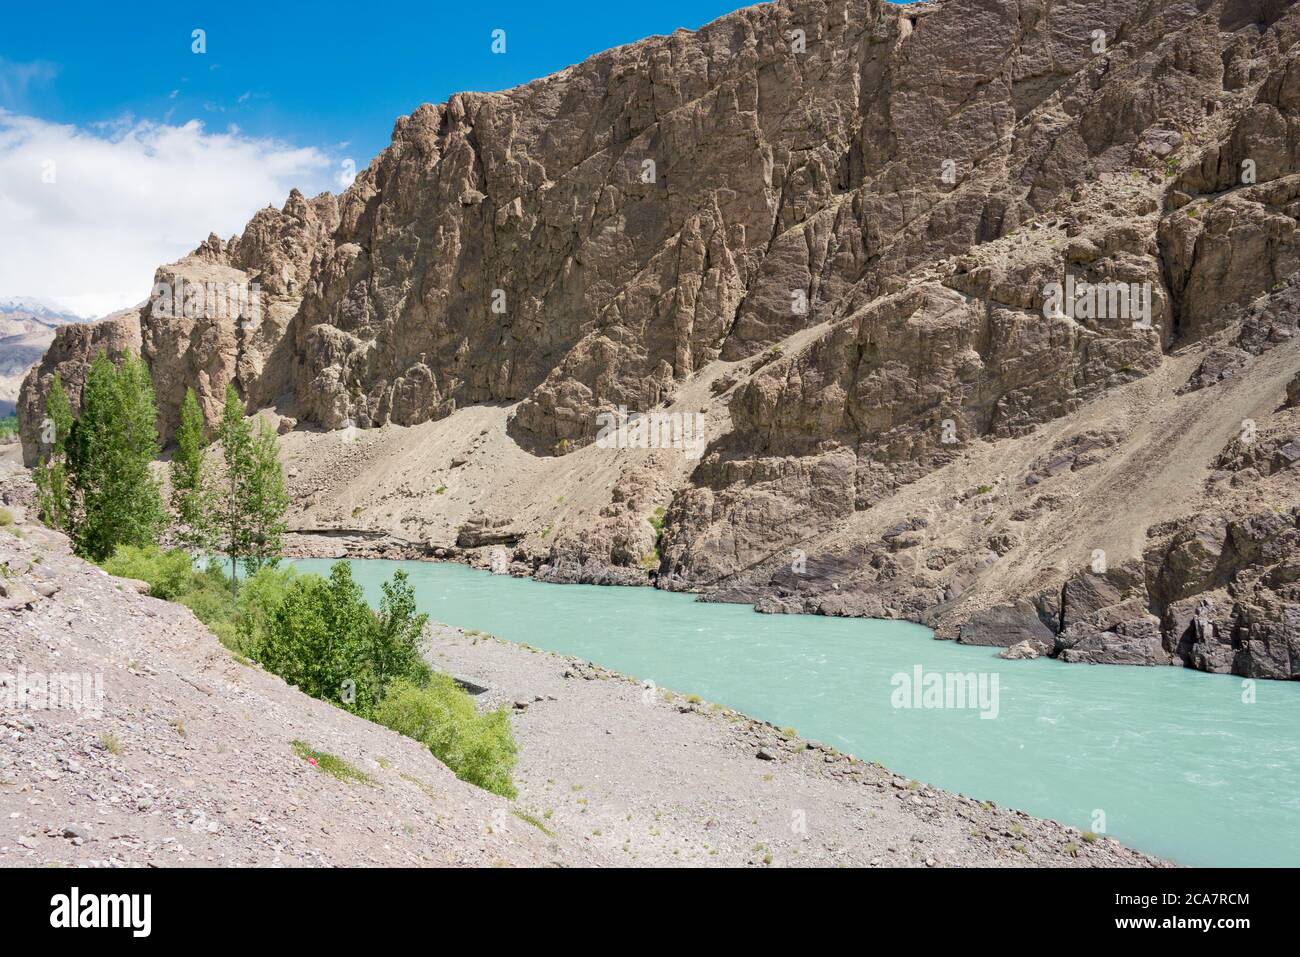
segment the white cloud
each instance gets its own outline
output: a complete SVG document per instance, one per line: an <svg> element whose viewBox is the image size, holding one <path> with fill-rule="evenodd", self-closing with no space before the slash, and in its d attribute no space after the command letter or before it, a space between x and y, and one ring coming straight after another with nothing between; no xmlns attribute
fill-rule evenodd
<svg viewBox="0 0 1300 957"><path fill-rule="evenodd" d="M186 255L212 232L224 238L239 233L256 209L269 204L280 206L293 186L310 196L331 185L332 162L324 152L246 136L233 126L223 133L209 133L197 120L178 126L128 119L88 130L0 110L0 297L23 295L49 300L82 315L97 316L138 303L148 296L155 267Z"/></svg>
<svg viewBox="0 0 1300 957"><path fill-rule="evenodd" d="M58 67L54 64L39 60L26 63L11 61L0 56L0 107L21 108L25 102L30 88L34 86L42 86L52 81L58 75Z"/></svg>

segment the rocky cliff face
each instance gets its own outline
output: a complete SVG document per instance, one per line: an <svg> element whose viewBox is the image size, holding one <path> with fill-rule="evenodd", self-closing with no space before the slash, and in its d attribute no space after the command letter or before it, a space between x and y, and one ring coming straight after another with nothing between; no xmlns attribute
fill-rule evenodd
<svg viewBox="0 0 1300 957"><path fill-rule="evenodd" d="M53 375L58 373L74 409L78 408L93 358L101 352L116 360L127 352L140 353L141 341L139 310L132 309L115 314L95 323L76 323L63 326L56 330L53 341L38 364L27 373L19 390L17 408L24 463L29 466L35 465L48 450L42 439L45 400Z"/></svg>
<svg viewBox="0 0 1300 957"><path fill-rule="evenodd" d="M504 93L462 94L398 120L391 144L345 193L260 212L238 240L210 242L160 275L261 282L268 299L261 325L168 319L149 307L140 314L141 343L158 385L165 435L187 384L196 385L210 416L231 380L255 407L324 429L424 427L475 406L506 405L505 434L531 457L532 492L501 498L502 474L464 483L442 511L478 504L472 529L511 520L513 558L551 580L645 581L781 611L907 616L973 642L1028 638L1069 660L1183 661L1204 668L1280 676L1300 674L1300 633L1280 522L1298 487L1283 441L1299 423L1286 388L1298 365L1292 278L1300 268L1300 14L1294 4L1261 0L1163 0L1104 4L953 0L900 7L861 0L783 0L602 54L553 76ZM708 445L698 459L599 447L600 413L619 407L706 416ZM96 334L68 332L23 389L25 449L49 374L84 362ZM1221 560L1205 575L1181 560L1181 522L1209 511L1218 531L1196 533ZM549 493L576 470L586 470L589 501L574 509ZM404 531L421 507L381 510L372 521ZM446 479L407 479L405 498L427 499Z"/></svg>

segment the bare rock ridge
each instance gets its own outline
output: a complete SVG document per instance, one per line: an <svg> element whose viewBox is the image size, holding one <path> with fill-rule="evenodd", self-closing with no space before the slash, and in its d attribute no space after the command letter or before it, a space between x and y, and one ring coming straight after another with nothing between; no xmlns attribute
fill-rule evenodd
<svg viewBox="0 0 1300 957"><path fill-rule="evenodd" d="M550 581L648 582L777 611L908 617L964 641L1010 645L1025 640L1066 660L1171 663L1265 677L1300 677L1300 587L1296 583L1298 291L1300 256L1300 10L1279 0L1156 0L1097 4L955 0L898 7L870 0L787 0L740 10L700 29L623 46L515 90L460 94L397 120L391 143L340 197L294 195L226 243L214 238L155 278L260 284L261 317L176 319L149 305L106 326L66 328L24 384L19 404L26 460L37 461L43 393L56 370L72 388L96 349L142 348L159 391L162 433L171 434L184 386L194 383L210 418L231 381L254 409L275 409L288 430L304 525L366 526L445 550L505 548L517 567ZM598 415L618 406L704 415L709 443L697 460L677 450L597 449ZM1145 291L1121 304L1063 309L1052 289L1083 284ZM323 429L388 437L339 445Z"/></svg>

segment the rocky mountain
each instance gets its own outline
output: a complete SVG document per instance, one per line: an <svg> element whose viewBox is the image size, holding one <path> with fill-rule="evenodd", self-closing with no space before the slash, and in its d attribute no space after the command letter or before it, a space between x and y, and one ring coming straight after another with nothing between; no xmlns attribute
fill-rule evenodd
<svg viewBox="0 0 1300 957"><path fill-rule="evenodd" d="M900 7L874 0L783 0L738 11L703 28L624 46L512 91L460 94L398 119L391 143L340 197L291 195L283 210L261 210L239 238L210 240L154 277L159 288L255 289L259 306L185 316L159 299L106 325L63 329L19 398L25 456L35 462L44 390L56 370L76 393L93 352L140 348L154 375L164 437L174 428L184 387L194 384L211 419L228 382L282 429L301 530L449 556L503 551L516 570L550 580L659 585L778 612L909 617L961 641L1024 647L1072 661L1177 664L1262 677L1300 676L1299 457L1300 10L1281 0L1121 0L1103 5L1025 0L943 0ZM620 408L701 433L701 444L602 434Z"/></svg>
<svg viewBox="0 0 1300 957"><path fill-rule="evenodd" d="M19 297L0 300L0 417L7 416L14 411L21 382L28 370L40 360L53 339L55 329L64 324L82 322L81 317L63 312L37 300Z"/></svg>

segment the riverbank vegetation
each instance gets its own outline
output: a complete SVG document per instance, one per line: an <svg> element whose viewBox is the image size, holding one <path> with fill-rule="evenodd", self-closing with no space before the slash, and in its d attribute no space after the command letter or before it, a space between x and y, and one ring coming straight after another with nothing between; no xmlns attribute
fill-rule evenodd
<svg viewBox="0 0 1300 957"><path fill-rule="evenodd" d="M378 608L371 609L346 562L336 562L327 578L279 566L287 503L276 433L262 422L254 429L233 386L228 387L222 415L211 436L193 391L187 389L169 471L171 491L166 505L152 465L160 450L154 392L143 360L130 355L116 365L101 353L93 362L76 417L57 374L48 393L37 477L39 515L47 525L68 533L78 554L101 565L110 574L148 582L152 596L185 605L244 663L256 663L307 693L420 741L462 779L512 799L517 794L511 779L517 748L504 709L480 715L471 697L450 676L434 673L422 658L422 641L428 617L417 611L414 591L403 571L382 585Z"/></svg>

